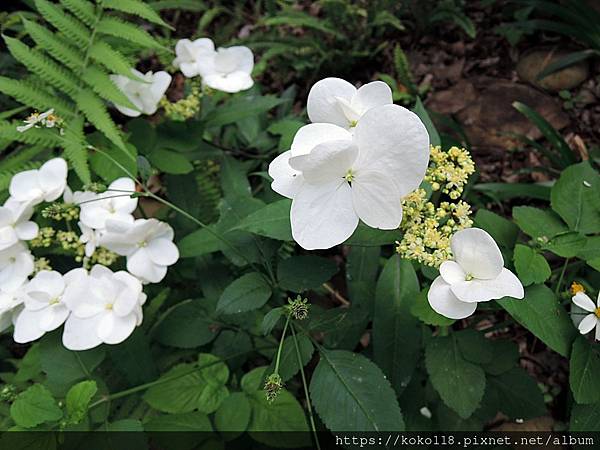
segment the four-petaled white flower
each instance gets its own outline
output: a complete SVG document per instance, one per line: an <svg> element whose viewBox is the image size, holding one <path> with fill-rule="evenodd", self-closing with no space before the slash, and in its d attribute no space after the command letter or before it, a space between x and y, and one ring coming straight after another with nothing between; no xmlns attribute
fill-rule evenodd
<svg viewBox="0 0 600 450"><path fill-rule="evenodd" d="M66 187L68 168L64 159L60 158L55 158L48 161L36 170L29 170L18 173L12 177L10 184L9 190L11 197L20 202L25 202L34 205L41 203L42 201L51 202L59 198L63 193Z"/></svg>
<svg viewBox="0 0 600 450"><path fill-rule="evenodd" d="M573 303L588 313L578 324L578 328L581 334L586 334L590 332L596 327L595 336L595 340L600 340L600 326L598 326L600 322L600 292L595 305L593 301L588 295L583 292L578 292L572 299Z"/></svg>
<svg viewBox="0 0 600 450"><path fill-rule="evenodd" d="M86 226L95 229L100 230L104 229L108 220L117 220L132 223L134 219L132 214L137 206L138 199L129 197L135 192L135 182L129 178L119 178L111 183L105 192L85 198L80 205L80 221Z"/></svg>
<svg viewBox="0 0 600 450"><path fill-rule="evenodd" d="M4 206L0 207L0 251L7 249L18 243L21 240L31 240L37 236L39 228L35 222L29 221L33 213L33 210L30 203L17 201L11 197L5 202Z"/></svg>
<svg viewBox="0 0 600 450"><path fill-rule="evenodd" d="M33 127L37 127L38 124L42 124L49 128L53 128L56 123L56 119L53 115L55 109L50 109L42 113L34 113L27 117L24 121L26 125L21 126L17 126L17 131L22 133L28 130Z"/></svg>
<svg viewBox="0 0 600 450"><path fill-rule="evenodd" d="M144 81L140 81L129 78L123 75L111 75L110 78L125 95L137 109L136 110L120 105L114 105L122 114L132 117L137 117L143 114L151 115L155 113L158 107L159 102L165 93L171 82L172 76L163 70L155 73L151 71L144 74L132 68L132 73Z"/></svg>
<svg viewBox="0 0 600 450"><path fill-rule="evenodd" d="M162 280L166 274L168 266L173 265L179 258L179 252L177 246L173 243L174 233L172 228L166 223L153 219L139 219L132 223L128 223L111 220L107 221L106 233L100 238L100 244L116 253L127 257L127 270L145 282L156 283Z"/></svg>
<svg viewBox="0 0 600 450"><path fill-rule="evenodd" d="M143 316L142 306L146 300L146 296L142 291L142 285L140 281L125 271L113 272L105 266L95 265L88 275L69 285L65 297L67 303L72 312L65 324L63 336L63 345L70 350L85 350L93 348L102 343L115 344L122 342L129 337L136 327L141 324Z"/></svg>
<svg viewBox="0 0 600 450"><path fill-rule="evenodd" d="M210 56L214 51L214 45L211 39L207 38L201 38L193 41L186 39L179 40L175 46L176 57L173 61L173 66L181 70L184 76L188 78L194 77L200 75L198 63L201 58Z"/></svg>
<svg viewBox="0 0 600 450"><path fill-rule="evenodd" d="M385 82L377 81L366 84L357 89L350 83L342 79L333 77L323 79L314 84L309 93L307 103L307 113L312 123L331 123L349 129L355 127L360 119L369 109L393 103L392 92L389 86Z"/></svg>
<svg viewBox="0 0 600 450"><path fill-rule="evenodd" d="M0 251L0 291L9 292L15 292L24 283L34 270L34 259L27 247L19 242L10 247Z"/></svg>
<svg viewBox="0 0 600 450"><path fill-rule="evenodd" d="M494 239L484 230L476 228L470 228L456 232L451 239L451 248L455 261L445 261L440 267L440 275L433 282L429 290L428 299L431 306L438 313L452 319L461 319L470 316L476 309L478 303L506 297L513 297L521 300L524 296L524 289L519 279L510 271L504 267L503 257Z"/></svg>
<svg viewBox="0 0 600 450"><path fill-rule="evenodd" d="M79 221L78 225L81 231L81 234L79 239L81 243L85 244L85 256L89 258L92 256L98 246L99 241L102 233L101 230L96 230L89 227Z"/></svg>
<svg viewBox="0 0 600 450"><path fill-rule="evenodd" d="M70 312L64 297L66 286L86 276L86 271L82 269L74 269L63 276L55 271L41 271L22 288L24 308L18 315L15 320L14 340L19 343L30 342L39 338L47 332L54 330L64 323Z"/></svg>
<svg viewBox="0 0 600 450"><path fill-rule="evenodd" d="M269 166L269 175L273 178L272 189L293 200L290 214L293 238L305 249L324 249L340 244L350 237L357 227L360 219L368 226L381 229L394 229L399 227L402 217L401 199L419 186L424 177L429 158L429 138L425 127L417 115L398 105L385 105L370 109L363 114L353 134L339 126L327 123L314 123L302 127L295 136L290 150L278 156Z"/></svg>

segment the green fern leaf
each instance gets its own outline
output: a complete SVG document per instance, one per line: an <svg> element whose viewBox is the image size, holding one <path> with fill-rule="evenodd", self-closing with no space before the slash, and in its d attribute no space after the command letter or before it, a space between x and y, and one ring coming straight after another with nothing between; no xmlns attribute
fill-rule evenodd
<svg viewBox="0 0 600 450"><path fill-rule="evenodd" d="M24 28L37 45L57 60L61 62L73 70L81 69L81 65L84 58L83 54L74 48L64 39L36 23L28 20L23 20Z"/></svg>
<svg viewBox="0 0 600 450"><path fill-rule="evenodd" d="M139 27L121 20L115 17L103 17L96 28L97 32L127 40L142 47L158 49L165 49L151 35Z"/></svg>
<svg viewBox="0 0 600 450"><path fill-rule="evenodd" d="M14 152L10 155L8 157L4 157L0 163L0 172L17 170L31 160L35 158L38 154L48 150L46 146L42 145L34 145L27 147L21 148Z"/></svg>
<svg viewBox="0 0 600 450"><path fill-rule="evenodd" d="M96 66L89 66L85 71L82 77L89 86L101 97L111 102L137 111L138 109L118 88L109 77L108 74L98 67Z"/></svg>
<svg viewBox="0 0 600 450"><path fill-rule="evenodd" d="M39 51L30 48L18 40L4 36L4 39L9 50L13 57L24 65L32 72L48 83L66 93L72 95L76 93L78 89L78 80L65 68Z"/></svg>
<svg viewBox="0 0 600 450"><path fill-rule="evenodd" d="M68 103L56 96L45 91L38 86L25 80L17 80L5 77L0 77L0 92L13 98L19 102L29 107L42 111L52 108L54 108L56 113L60 116L67 116L71 114L71 109Z"/></svg>
<svg viewBox="0 0 600 450"><path fill-rule="evenodd" d="M36 169L40 167L42 163L38 161L29 161L13 169L9 170L0 170L0 192L8 189L12 178L15 174L22 171Z"/></svg>
<svg viewBox="0 0 600 450"><path fill-rule="evenodd" d="M129 155L122 140L120 132L108 113L105 105L99 97L91 90L82 89L75 99L78 108L84 113L89 122L99 130L113 143L124 151Z"/></svg>
<svg viewBox="0 0 600 450"><path fill-rule="evenodd" d="M66 126L64 136L63 147L65 156L68 160L81 180L83 184L89 184L91 181L91 175L88 163L88 156L87 145L83 131L84 122L82 117L79 117L72 121Z"/></svg>
<svg viewBox="0 0 600 450"><path fill-rule="evenodd" d="M60 0L60 3L81 21L87 25L91 27L95 23L96 19L94 7L91 3L85 0Z"/></svg>
<svg viewBox="0 0 600 450"><path fill-rule="evenodd" d="M32 128L24 132L17 131L17 126L23 125L23 122L15 121L0 121L0 138L24 143L36 145L37 144L52 148L60 145L62 141L56 129Z"/></svg>
<svg viewBox="0 0 600 450"><path fill-rule="evenodd" d="M49 2L46 0L35 0L36 7L42 16L73 43L79 47L84 48L88 45L90 38L90 31L78 19L67 13L59 6Z"/></svg>
<svg viewBox="0 0 600 450"><path fill-rule="evenodd" d="M93 44L89 52L89 54L92 59L106 68L111 72L123 75L138 81L144 81L137 77L131 72L132 64L119 52L104 42L100 41Z"/></svg>
<svg viewBox="0 0 600 450"><path fill-rule="evenodd" d="M212 174L204 165L197 168L196 182L198 187L198 196L196 200L198 204L198 210L200 214L200 219L205 223L212 223L218 219L219 214L218 207L221 197L220 182L213 172Z"/></svg>
<svg viewBox="0 0 600 450"><path fill-rule="evenodd" d="M153 23L173 29L170 25L163 21L159 14L157 13L148 5L139 0L103 0L102 6L111 9L130 14L136 15Z"/></svg>

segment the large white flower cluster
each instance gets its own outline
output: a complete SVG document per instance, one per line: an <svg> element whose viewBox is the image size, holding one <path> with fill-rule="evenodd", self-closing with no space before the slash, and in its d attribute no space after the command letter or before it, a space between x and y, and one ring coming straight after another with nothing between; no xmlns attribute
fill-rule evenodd
<svg viewBox="0 0 600 450"><path fill-rule="evenodd" d="M64 324L63 343L70 350L87 350L102 343L116 344L125 340L143 320L142 306L146 299L142 284L159 282L165 277L168 267L178 261L179 253L173 241L173 230L168 224L154 219L135 219L133 213L137 207L138 198L134 196L136 182L127 178L116 179L103 193L87 192L72 192L67 185L67 164L62 158L55 158L44 164L40 169L21 172L13 177L10 184L10 197L0 209L0 332L14 324L14 341L21 343L31 342ZM25 242L38 236L38 225L30 220L39 204L56 200L63 195L65 201L79 206L80 241L85 244L85 255L90 257L100 245L126 258L127 271L114 271L98 263L88 271L83 267L73 269L64 274L51 270L41 270L34 274L34 258Z"/></svg>
<svg viewBox="0 0 600 450"><path fill-rule="evenodd" d="M402 218L402 198L418 188L425 175L429 159L429 139L427 131L419 117L407 109L392 103L392 92L384 82L375 82L364 85L358 90L348 82L338 78L326 78L313 85L308 97L308 115L312 123L300 128L294 138L290 149L273 160L269 167L269 175L273 178L272 189L280 194L293 200L290 214L293 238L305 249L326 249L341 243L352 235L360 221L371 227L387 230L399 228Z"/></svg>

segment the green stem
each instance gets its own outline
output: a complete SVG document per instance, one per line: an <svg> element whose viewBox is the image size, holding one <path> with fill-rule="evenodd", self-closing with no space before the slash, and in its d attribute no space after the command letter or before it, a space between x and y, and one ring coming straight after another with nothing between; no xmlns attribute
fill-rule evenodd
<svg viewBox="0 0 600 450"><path fill-rule="evenodd" d="M309 415L309 419L317 450L320 450L320 445L318 437L310 398L309 394L308 385L305 374L301 356L294 326L295 325L291 324L291 331L296 352L298 364L300 370L303 387L307 403L307 408Z"/></svg>
<svg viewBox="0 0 600 450"><path fill-rule="evenodd" d="M290 314L288 314L284 327L281 338L279 344L278 353L277 351L274 373L278 374L279 372L279 367L281 354L286 333L288 327L290 323Z"/></svg>
<svg viewBox="0 0 600 450"><path fill-rule="evenodd" d="M569 258L567 258L562 268L560 275L555 291L555 295L557 295L559 294L560 290L567 267L569 263Z"/></svg>

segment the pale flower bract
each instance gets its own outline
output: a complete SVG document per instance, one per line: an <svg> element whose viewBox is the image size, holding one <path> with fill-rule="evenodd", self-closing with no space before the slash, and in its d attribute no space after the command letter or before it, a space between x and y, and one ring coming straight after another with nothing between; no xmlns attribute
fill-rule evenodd
<svg viewBox="0 0 600 450"><path fill-rule="evenodd" d="M9 188L9 192L12 198L19 202L27 202L33 206L44 201L51 202L59 198L63 193L66 187L68 167L65 160L61 158L55 158L46 162L38 169L24 171L18 173L12 177Z"/></svg>
<svg viewBox="0 0 600 450"><path fill-rule="evenodd" d="M145 81L137 81L122 75L110 75L111 79L126 96L137 109L136 110L120 105L114 105L122 114L132 117L137 117L142 114L152 115L157 111L159 102L165 93L171 82L172 76L164 71L154 72L151 71L144 74L132 68L132 73Z"/></svg>
<svg viewBox="0 0 600 450"><path fill-rule="evenodd" d="M600 292L595 305L593 301L588 295L583 292L577 292L572 298L573 303L583 310L587 313L577 325L578 329L581 334L586 334L595 329L595 340L600 340L600 316Z"/></svg>
<svg viewBox="0 0 600 450"><path fill-rule="evenodd" d="M211 39L207 38L202 38L192 41L189 39L182 39L177 42L175 49L176 57L173 61L173 66L181 70L184 76L188 78L194 77L200 75L198 63L203 56L207 57L214 52L214 45Z"/></svg>
<svg viewBox="0 0 600 450"><path fill-rule="evenodd" d="M0 251L5 250L23 240L31 240L37 236L39 228L37 224L29 220L33 214L33 210L30 203L20 202L11 197L5 202L4 206L0 207Z"/></svg>
<svg viewBox="0 0 600 450"><path fill-rule="evenodd" d="M34 270L34 259L29 250L20 241L12 246L0 251L0 291L9 292L14 292L26 281L28 277Z"/></svg>
<svg viewBox="0 0 600 450"><path fill-rule="evenodd" d="M83 225L93 229L104 229L106 225L107 220L115 220L127 222L133 222L134 219L132 214L137 207L138 199L130 197L135 191L135 183L132 179L124 177L113 181L105 192L98 194L92 194L84 198L80 206L80 220Z"/></svg>
<svg viewBox="0 0 600 450"><path fill-rule="evenodd" d="M504 267L504 262L501 252L493 238L484 230L477 228L468 228L455 233L451 240L451 249L454 256L454 261L446 261L440 265L440 275L433 282L429 290L428 299L431 306L438 313L452 319L461 319L469 316L475 312L478 302L482 302L509 297L520 299L524 298L524 290L521 282L513 273Z"/></svg>

